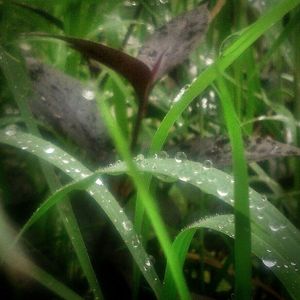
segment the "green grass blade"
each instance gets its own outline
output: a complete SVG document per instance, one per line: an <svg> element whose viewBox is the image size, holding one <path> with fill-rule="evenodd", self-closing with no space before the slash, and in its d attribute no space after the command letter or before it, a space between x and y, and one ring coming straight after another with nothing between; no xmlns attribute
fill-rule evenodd
<svg viewBox="0 0 300 300"><path fill-rule="evenodd" d="M251 235L252 243L252 251L257 257L261 259L265 268L270 270L277 276L288 291L290 296L294 299L299 299L300 292L298 286L300 278L300 275L295 266L294 262L289 260L276 249L280 241L274 244L274 240L257 226L253 226ZM183 250L187 248L186 243L190 244L193 236L197 229L204 228L209 228L223 233L234 239L234 219L232 215L220 215L218 216L213 216L196 222L185 229L177 236L173 244L174 249L181 249L178 253L180 262L183 265L186 254ZM171 291L172 287L169 282L166 282L165 288Z"/></svg>
<svg viewBox="0 0 300 300"><path fill-rule="evenodd" d="M298 253L300 253L300 236L299 232L292 223L274 207L271 203L267 201L266 197L250 189L249 194L251 217L251 233L256 235L259 242L260 252L257 252L257 243L252 244L252 252L265 260L265 264L268 265L268 260L276 263L276 268L270 268L281 281L292 296L297 300L300 295L300 290L297 288L300 283L300 271L299 273L300 259ZM232 207L233 206L234 188L234 182L233 177L222 171L212 168L208 168L199 163L188 161L178 163L172 159L146 159L137 163L139 168L144 171L156 175L163 175L182 180L195 186L207 193L215 196ZM108 173L123 172L127 170L125 164L119 164L105 170ZM168 276L169 272L167 269L165 281L171 283L173 278ZM226 233L233 237L234 231L232 223L232 230ZM187 245L183 245L175 249L187 249ZM178 252L178 259L186 256ZM163 287L169 292L172 290L173 284L171 288ZM223 223L219 222L216 226L222 227ZM264 247L260 245L265 241Z"/></svg>
<svg viewBox="0 0 300 300"><path fill-rule="evenodd" d="M281 281L294 299L300 298L300 290L296 287L300 285L299 269L300 263L299 252L300 254L300 236L299 232L272 204L267 201L265 197L250 189L251 229L252 235L256 234L260 241L260 252L257 252L255 243L252 244L252 252L265 260L266 265L270 261L276 261L276 268L270 267L271 269ZM204 168L202 164L188 161L177 163L172 159L146 159L137 163L140 170L156 175L158 174L178 178L195 186L207 193L215 196L229 205L233 206L233 197L234 191L233 178L227 174L214 168ZM46 154L43 150L50 146L43 141L30 135L18 132L13 134L8 131L0 131L0 141L18 148L27 147L26 151L32 152L34 150L36 155L43 157L69 175L70 170L75 168L81 172L74 174L74 179L80 180L82 172L88 174L86 169L80 164L72 162L71 157L57 148L55 148L56 155L52 155ZM117 174L128 171L125 164L121 163L100 171L109 174ZM107 198L108 193L103 186L95 185L88 189L91 194L99 191L103 196L104 190ZM181 259L185 257L182 251L187 249L188 238L186 238L185 244L178 248L177 257ZM172 282L173 280L171 276L166 276L166 282ZM33 146L42 142L43 147L40 149ZM215 226L223 225L224 222L218 221ZM233 226L231 231L226 232L232 236L233 232ZM66 159L70 161L70 164L65 164ZM115 209L117 214L120 207ZM165 275L169 274L168 270ZM146 273L145 277L150 274Z"/></svg>
<svg viewBox="0 0 300 300"><path fill-rule="evenodd" d="M102 99L98 99L99 110L101 113L108 129L114 141L116 147L119 153L126 163L128 168L128 172L132 179L137 189L137 193L141 196L137 199L141 200L147 214L150 220L156 234L159 242L169 263L170 271L175 283L178 294L181 299L190 299L190 297L182 271L177 262L175 254L172 249L170 239L161 217L155 201L149 192L148 187L132 159L129 148L129 144L124 137L121 130L109 111L109 108L106 102L109 100L104 97ZM167 295L163 295L164 299L169 299Z"/></svg>
<svg viewBox="0 0 300 300"><path fill-rule="evenodd" d="M234 205L235 227L235 297L238 299L251 299L251 238L250 215L248 193L248 178L247 165L244 153L242 134L239 121L233 105L232 97L227 87L226 86L223 78L219 75L218 83L220 99L229 136L232 150L232 155L234 179Z"/></svg>
<svg viewBox="0 0 300 300"><path fill-rule="evenodd" d="M71 156L54 145L44 140L29 134L17 131L13 132L9 129L0 131L0 143L4 143L18 148L33 154L40 158L45 160L52 165L56 167L77 181L82 180L82 182L67 186L51 196L33 215L29 222L22 230L22 233L52 207L56 203L63 199L65 195L73 190L84 188L86 183L88 184L91 179L93 183L88 189L88 192L105 212L119 233L140 269L145 278L156 295L160 296L161 285L157 275L152 264L150 264L149 258L134 230L131 222L127 217L122 208L112 195L106 188L97 174L93 175L91 171L85 167ZM90 179L85 177L92 175Z"/></svg>
<svg viewBox="0 0 300 300"><path fill-rule="evenodd" d="M163 120L160 126L154 136L150 150L152 154L159 151L165 142L170 129L182 113L195 98L217 78L219 74L216 70L224 71L228 67L266 31L275 23L279 21L282 17L299 4L300 0L282 0L271 8L253 24L244 30L242 32L239 38L228 47L221 55L214 64L204 70L185 92L177 103L175 103Z"/></svg>
<svg viewBox="0 0 300 300"><path fill-rule="evenodd" d="M16 51L14 52L15 58L9 54L0 46L0 67L7 80L8 85L17 103L24 121L30 132L34 133L36 136L40 136L39 132L26 102L28 97L32 96L31 86L27 75L22 64L22 58ZM73 247L80 263L82 270L86 277L95 297L99 299L103 298L102 293L92 266L82 237L74 214L70 202L66 201L58 205L58 210ZM51 191L56 190L60 185L53 168L40 160L41 169Z"/></svg>

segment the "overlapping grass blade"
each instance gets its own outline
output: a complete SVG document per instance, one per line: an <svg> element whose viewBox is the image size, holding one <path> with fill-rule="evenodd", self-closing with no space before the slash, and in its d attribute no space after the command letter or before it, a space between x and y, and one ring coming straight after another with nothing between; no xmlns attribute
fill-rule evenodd
<svg viewBox="0 0 300 300"><path fill-rule="evenodd" d="M7 53L0 45L0 67L6 79L11 92L19 108L22 117L28 129L37 136L41 136L32 116L26 101L32 94L31 85L25 70L23 66L21 57L16 49L11 50L13 53ZM76 254L84 274L95 297L101 299L103 298L101 290L96 277L86 248L75 216L70 203L67 199L65 202L58 205L58 211ZM60 183L51 165L49 165L42 161L39 161L44 176L49 187L49 189L53 191L59 187Z"/></svg>
<svg viewBox="0 0 300 300"><path fill-rule="evenodd" d="M182 113L194 99L208 87L219 75L218 70L222 72L228 67L266 31L275 23L279 21L282 17L299 4L300 0L282 0L271 8L253 24L240 33L240 37L224 50L214 64L204 70L185 92L177 103L175 103L163 120L153 139L150 151L152 154L159 151L165 142L170 129Z"/></svg>
<svg viewBox="0 0 300 300"><path fill-rule="evenodd" d="M251 237L250 216L248 190L248 178L247 165L244 151L242 134L240 125L237 114L234 107L232 97L220 73L218 80L218 92L229 136L232 150L232 156L234 179L234 206L235 228L235 275L235 296L239 299L251 299Z"/></svg>
<svg viewBox="0 0 300 300"><path fill-rule="evenodd" d="M300 239L299 231L262 195L250 189L250 199L252 244L252 252L259 257L264 260L265 265L270 267L287 289L292 297L296 299L300 297L300 292L297 288L300 283L299 265ZM145 159L136 163L140 170L157 176L157 174L179 179L195 186L207 193L215 196L229 205L233 206L233 177L219 170L212 168L208 168L199 163L188 161L178 163L171 159ZM57 147L52 155L44 153L44 149L49 149L49 145L42 140L27 134L17 132L13 135L8 132L1 131L0 136L2 142L19 148L29 147L26 150L46 159L66 173L75 168L80 171L72 175L75 180L84 180L80 183L75 183L84 188L88 178L82 179L81 174L90 175L90 172ZM94 185L87 189L97 200L112 220L120 215L118 204L113 202L108 192L98 179L98 173L94 173L92 179L99 183ZM217 230L221 231L233 237L234 231L232 218L226 221L210 218L206 220ZM177 246L177 240L173 246L177 254L178 259L183 260L194 232L179 234L178 239L185 239L184 243ZM132 239L124 233L123 224L130 224L127 219L122 216L122 220L115 224L119 229L130 251L135 250L132 245ZM116 174L127 172L127 167L123 162L107 168L100 171L109 174ZM151 267L147 272L143 271L144 264L137 263L142 266L142 272L148 281L156 282L154 275L149 279L149 272L154 272ZM166 282L165 289L170 292L173 280L166 271ZM106 206L109 199L113 204L114 208ZM97 191L103 196L97 198ZM34 144L42 145L36 149ZM70 164L64 164L67 159ZM136 259L136 253L132 254ZM62 195L57 195L62 199ZM201 221L201 225L205 224Z"/></svg>
<svg viewBox="0 0 300 300"><path fill-rule="evenodd" d="M24 226L23 231L31 225L51 207L65 196L70 191L85 187L90 178L83 179L86 177L92 175L91 171L85 167L71 156L52 144L34 136L23 132L13 132L9 129L0 133L0 139L1 143L5 143L29 152L45 160L52 165L58 168L75 180L83 180L83 182L73 186L67 187L59 193L54 194L46 204L35 213L29 223ZM111 194L106 188L100 178L96 176L93 180L93 184L88 189L89 194L93 197L109 218L118 231L135 260L145 278L157 296L160 294L161 287L156 273L139 239L134 230L131 222L127 217L122 208Z"/></svg>
<svg viewBox="0 0 300 300"><path fill-rule="evenodd" d="M255 235L255 241L252 247L252 252L264 260L265 264L270 266L275 263L276 267L270 267L285 286L291 295L297 300L300 292L297 287L300 283L300 271L299 273L300 260L298 254L300 250L300 237L299 232L289 220L276 209L271 203L267 201L266 197L250 189L249 194L251 218L252 241L254 241L253 235ZM233 207L233 188L234 182L233 177L219 170L212 168L208 168L199 163L188 161L177 163L172 159L146 159L138 164L140 169L153 175L158 174L171 177L176 178L189 183L197 187L206 193L214 195L227 204ZM122 172L126 170L125 166L121 164L106 170L108 172ZM169 289L166 284L163 288L167 289L166 294L174 290L174 286ZM222 229L223 222L215 223L218 230ZM232 230L224 233L231 235L235 232L231 223ZM188 248L186 244L180 246L181 251ZM166 283L173 280L166 275ZM178 253L179 257L185 257L185 254Z"/></svg>

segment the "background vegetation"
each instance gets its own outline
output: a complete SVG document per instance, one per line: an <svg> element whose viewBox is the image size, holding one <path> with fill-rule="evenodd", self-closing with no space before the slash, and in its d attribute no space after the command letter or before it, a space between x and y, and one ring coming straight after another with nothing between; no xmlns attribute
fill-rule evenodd
<svg viewBox="0 0 300 300"><path fill-rule="evenodd" d="M119 298L165 299L210 297L214 299L248 299L251 292L253 299L300 299L299 253L300 249L299 223L300 217L299 201L300 173L299 158L277 158L258 163L245 161L241 136L269 136L286 144L299 145L300 92L299 1L228 1L210 26L204 41L185 62L157 83L150 96L150 105L140 133L139 150L131 156L129 142L137 108L134 91L127 81L106 68L101 68L100 75L93 76L85 59L60 41L22 39L19 34L39 31L94 40L136 56L141 45L155 29L177 15L197 6L202 1L157 1L23 1L62 20L63 30L33 9L4 1L0 2L1 41L0 48L1 116L0 197L2 206L0 211L1 293L6 299L38 298L49 299L56 295L66 299L115 299ZM20 42L24 50L29 47L32 55L79 80L93 92L114 145L109 151L113 154L112 164L101 160L102 169L88 154L88 150L78 146L60 133L32 118L26 99L31 95L31 84L19 52ZM222 167L210 161L195 162L183 148L186 142L194 138L214 138L221 135L228 136L233 150L233 166ZM19 228L17 239L12 227ZM216 1L208 1L210 10ZM161 151L165 143L169 153Z"/></svg>

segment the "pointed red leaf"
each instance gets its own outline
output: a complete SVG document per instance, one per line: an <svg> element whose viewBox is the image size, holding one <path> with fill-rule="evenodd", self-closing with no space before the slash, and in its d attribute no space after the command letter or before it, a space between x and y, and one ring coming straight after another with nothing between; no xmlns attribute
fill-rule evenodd
<svg viewBox="0 0 300 300"><path fill-rule="evenodd" d="M126 78L132 85L135 89L139 99L143 99L150 84L151 80L151 72L147 65L135 58L123 52L113 48L106 46L102 44L87 40L83 39L65 36L55 35L51 35L43 33L30 33L30 35L36 36L53 38L67 42L70 46L78 51L88 58L93 59L103 64L117 72Z"/></svg>

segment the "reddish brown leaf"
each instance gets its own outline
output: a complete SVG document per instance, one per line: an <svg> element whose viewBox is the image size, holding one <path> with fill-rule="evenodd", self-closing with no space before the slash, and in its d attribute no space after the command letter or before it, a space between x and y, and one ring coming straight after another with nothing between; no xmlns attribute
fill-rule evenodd
<svg viewBox="0 0 300 300"><path fill-rule="evenodd" d="M149 68L144 63L133 57L123 52L113 48L106 46L102 44L87 40L72 37L56 35L52 35L41 33L31 33L30 35L36 36L47 37L61 40L67 42L70 46L78 51L88 58L93 59L109 67L119 73L126 78L132 85L135 89L140 99L143 99L145 94L148 89L151 78L151 72Z"/></svg>
<svg viewBox="0 0 300 300"><path fill-rule="evenodd" d="M63 36L51 35L40 33L32 33L31 35L58 39L66 42L73 48L79 51L86 57L97 61L111 68L125 77L133 86L138 96L140 102L135 126L133 130L133 134L132 145L134 146L136 142L142 118L146 110L150 89L154 82L184 60L195 47L204 35L208 27L209 15L206 5L202 5L195 9L177 17L154 33L141 49L137 59L123 52L98 43L78 38Z"/></svg>

